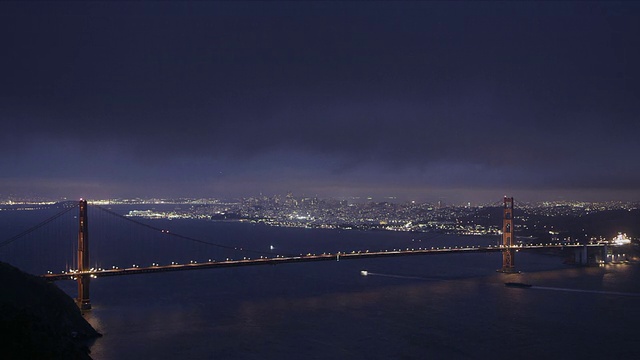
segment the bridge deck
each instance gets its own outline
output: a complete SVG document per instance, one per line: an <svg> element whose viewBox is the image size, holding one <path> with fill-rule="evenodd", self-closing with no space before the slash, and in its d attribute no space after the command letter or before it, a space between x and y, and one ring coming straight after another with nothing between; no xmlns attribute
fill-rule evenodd
<svg viewBox="0 0 640 360"><path fill-rule="evenodd" d="M147 267L139 267L93 270L81 272L70 272L58 274L45 274L40 276L50 281L65 280L74 280L80 275L89 275L93 277L132 275L146 273L203 269L263 265L272 265L290 263L341 260L418 255L430 255L460 253L498 252L507 248L502 246L489 246L485 247L457 247L422 249L415 249L369 252L358 252L315 255L311 254L295 256L282 256L267 258L248 258L240 260L213 261L207 262L183 264L162 265ZM526 245L510 247L518 250L547 249L582 248L583 244L545 244L543 245ZM587 247L603 247L605 244L588 244Z"/></svg>

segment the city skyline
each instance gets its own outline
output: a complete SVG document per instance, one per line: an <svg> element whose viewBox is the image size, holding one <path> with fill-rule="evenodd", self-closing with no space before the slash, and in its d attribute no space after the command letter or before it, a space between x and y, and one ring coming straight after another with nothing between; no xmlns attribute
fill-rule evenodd
<svg viewBox="0 0 640 360"><path fill-rule="evenodd" d="M232 197L294 193L324 197L394 197L404 200L484 203L499 200L504 194L525 200L640 201L639 121L640 107L640 4L628 2L509 3L497 2L405 2L347 3L300 2L32 3L4 2L0 4L0 27L6 55L0 59L4 79L0 88L0 197L10 195L80 198L157 197Z"/></svg>

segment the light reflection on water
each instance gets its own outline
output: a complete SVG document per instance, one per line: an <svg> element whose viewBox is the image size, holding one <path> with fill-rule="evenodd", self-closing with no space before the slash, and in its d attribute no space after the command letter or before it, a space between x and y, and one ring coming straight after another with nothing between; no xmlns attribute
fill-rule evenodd
<svg viewBox="0 0 640 360"><path fill-rule="evenodd" d="M536 286L532 289L539 290L561 291L570 292L577 292L594 294L613 295L623 296L640 297L640 293L633 293L613 291L588 290L582 289L562 288L552 287Z"/></svg>

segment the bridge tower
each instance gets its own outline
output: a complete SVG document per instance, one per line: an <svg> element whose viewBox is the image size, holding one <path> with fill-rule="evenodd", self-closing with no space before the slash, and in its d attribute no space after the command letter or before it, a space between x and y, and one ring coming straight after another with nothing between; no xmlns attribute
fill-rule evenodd
<svg viewBox="0 0 640 360"><path fill-rule="evenodd" d="M502 269L499 271L506 273L512 273L516 272L515 267L515 249L512 248L515 239L513 219L514 197L507 198L505 195L503 202L503 217L502 240L502 244L504 248L502 251L503 262Z"/></svg>
<svg viewBox="0 0 640 360"><path fill-rule="evenodd" d="M81 273L90 270L89 255L88 227L87 204L87 200L80 200L79 205L79 212L78 251L78 270L80 273L77 277L78 290L76 302L81 310L87 310L91 309L91 305L89 296L90 282L90 275Z"/></svg>

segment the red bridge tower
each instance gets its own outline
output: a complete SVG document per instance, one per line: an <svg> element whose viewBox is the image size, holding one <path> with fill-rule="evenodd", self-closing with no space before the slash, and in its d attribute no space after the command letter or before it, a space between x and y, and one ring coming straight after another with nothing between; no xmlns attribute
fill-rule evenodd
<svg viewBox="0 0 640 360"><path fill-rule="evenodd" d="M88 227L87 204L87 200L80 200L79 205L79 213L78 252L78 271L81 273L77 276L78 292L78 297L75 301L82 311L91 309L91 305L89 297L90 274L82 274L82 272L90 271L89 254Z"/></svg>
<svg viewBox="0 0 640 360"><path fill-rule="evenodd" d="M499 271L506 273L512 273L517 272L515 269L515 249L512 248L515 239L513 221L514 197L507 198L505 195L504 199L503 210L502 246L504 247L502 251L503 261L502 269Z"/></svg>

